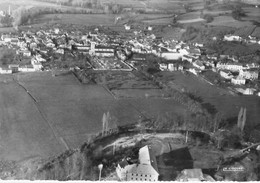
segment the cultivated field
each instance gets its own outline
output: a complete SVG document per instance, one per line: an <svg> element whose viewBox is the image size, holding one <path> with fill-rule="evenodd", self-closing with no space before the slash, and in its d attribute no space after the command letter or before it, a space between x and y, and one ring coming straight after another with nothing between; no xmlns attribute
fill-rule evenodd
<svg viewBox="0 0 260 183"><path fill-rule="evenodd" d="M250 35L258 38L260 38L260 27L257 27L258 28L255 28L254 32Z"/></svg>
<svg viewBox="0 0 260 183"><path fill-rule="evenodd" d="M230 16L217 16L219 17L215 17L213 22L209 23L209 25L218 26L223 26L230 27L239 28L249 26L253 25L252 24L252 23L248 21L238 21L234 19Z"/></svg>
<svg viewBox="0 0 260 183"><path fill-rule="evenodd" d="M252 26L248 27L245 27L241 28L236 31L235 31L234 35L236 35L242 37L247 37L253 33L256 27L257 26Z"/></svg>
<svg viewBox="0 0 260 183"><path fill-rule="evenodd" d="M88 137L97 133L102 129L102 117L104 113L109 111L111 115L116 119L118 125L122 125L137 122L140 116L155 117L169 113L175 112L181 114L186 111L184 107L173 100L156 98L138 99L134 98L128 99L116 99L105 89L100 85L83 85L71 74L59 74L55 77L51 77L51 72L35 73L21 74L6 76L1 76L0 89L0 120L1 124L0 129L0 158L4 158L12 160L20 160L29 157L37 156L46 157L54 155L64 151L67 148L73 148L77 147L87 140Z"/></svg>

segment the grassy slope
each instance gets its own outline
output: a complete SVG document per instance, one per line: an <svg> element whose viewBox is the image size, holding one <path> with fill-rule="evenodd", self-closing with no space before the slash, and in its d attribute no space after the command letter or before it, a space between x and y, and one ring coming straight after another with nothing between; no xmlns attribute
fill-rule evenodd
<svg viewBox="0 0 260 183"><path fill-rule="evenodd" d="M176 85L181 87L185 89L186 91L191 92L196 96L201 98L204 103L209 103L214 105L218 111L222 112L228 118L232 117L237 116L239 111L241 107L247 107L247 123L250 127L259 124L260 113L258 112L260 109L260 98L256 96L233 96L229 94L227 90L221 88L217 88L207 83L201 79L192 74L186 75L181 74L183 73L168 73L168 77L166 73L164 75L165 78L172 77L171 81Z"/></svg>
<svg viewBox="0 0 260 183"><path fill-rule="evenodd" d="M95 134L101 130L102 126L101 121L103 113L108 111L118 120L118 125L122 125L136 122L141 114L147 117L157 117L158 114L162 115L173 112L184 113L186 108L172 100L152 99L144 99L140 100L130 99L125 99L115 100L102 86L92 85L81 85L73 75L64 75L52 77L50 73L43 73L19 74L18 79L37 101L39 109L47 121L46 122L37 109L33 101L25 90L13 82L11 76L4 76L7 78L2 81L0 90L1 104L0 112L1 128L0 126L1 136L0 143L2 150L0 154L0 158L4 158L20 160L30 156L37 156L48 157L64 151L66 146L60 139L61 136L70 149L77 147L85 141L91 135ZM51 128L48 125L47 120L58 137L55 141Z"/></svg>
<svg viewBox="0 0 260 183"><path fill-rule="evenodd" d="M1 101L0 102L0 120L1 124L0 131L1 136L0 141L1 148L0 157L4 159L16 160L20 160L28 157L35 156L41 156L46 157L54 155L57 153L61 152L65 149L58 139L56 139L48 125L42 117L36 107L32 100L24 89L20 87L14 82L10 81L9 83L1 83L0 90Z"/></svg>

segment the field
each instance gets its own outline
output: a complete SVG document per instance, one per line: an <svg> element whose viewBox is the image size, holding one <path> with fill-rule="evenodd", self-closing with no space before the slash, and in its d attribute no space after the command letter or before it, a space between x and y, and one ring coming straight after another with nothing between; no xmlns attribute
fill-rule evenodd
<svg viewBox="0 0 260 183"><path fill-rule="evenodd" d="M140 14L133 15L117 14L118 15L110 14L45 14L47 15L42 15L35 18L33 22L33 24L42 24L47 22L56 23L66 24L87 25L96 25L113 26L118 25L123 27L122 23L123 24L129 22L127 21L132 21L140 23L144 23L148 24L153 25L171 24L173 21L173 15L157 14L150 14L146 15ZM119 20L115 25L115 18L117 17L122 17L122 20Z"/></svg>
<svg viewBox="0 0 260 183"><path fill-rule="evenodd" d="M259 114L260 108L260 98L256 96L234 96L230 94L228 90L213 86L205 82L203 79L192 74L185 75L177 72L173 73L169 73L165 72L162 77L171 81L173 86L184 89L187 93L193 93L202 103L206 107L210 107L210 110L217 110L224 114L227 118L236 117L241 107L247 107L247 125L252 126L259 125L260 113ZM214 105L212 106L208 104Z"/></svg>
<svg viewBox="0 0 260 183"><path fill-rule="evenodd" d="M14 82L8 83L1 83L0 94L0 111L1 115L0 120L1 124L0 129L0 159L19 160L30 157L39 156L45 156L43 157L51 156L64 150L65 150L64 146L57 141L51 129L41 115L37 109L33 101L25 91Z"/></svg>
<svg viewBox="0 0 260 183"><path fill-rule="evenodd" d="M139 9L145 9L150 10L148 9L157 10L174 11L174 10L178 11L181 9L184 2L185 1L175 0L159 0L161 1L155 0L144 1L142 0L131 0L133 1L125 0L119 0L121 1L117 1L117 3L125 7ZM114 0L103 0L101 1L105 3L110 2L114 2Z"/></svg>
<svg viewBox="0 0 260 183"><path fill-rule="evenodd" d="M167 97L167 95L163 90L159 89L123 89L119 90L117 89L113 89L115 90L111 90L115 95L116 96L120 98L160 98Z"/></svg>
<svg viewBox="0 0 260 183"><path fill-rule="evenodd" d="M230 27L239 28L247 26L251 26L252 24L251 22L247 21L241 22L243 21L238 21L234 19L230 16L217 16L219 17L215 17L213 22L209 23L209 25L216 26L223 26Z"/></svg>
<svg viewBox="0 0 260 183"><path fill-rule="evenodd" d="M36 24L42 24L48 22L66 24L87 25L112 25L114 24L116 15L110 14L109 15L105 14L100 14L96 15L92 14L45 14L47 15L43 15L36 18L33 23Z"/></svg>
<svg viewBox="0 0 260 183"><path fill-rule="evenodd" d="M236 32L235 30L234 36L235 35L242 37L247 37L253 33L256 27L257 26L251 26L249 27L244 27L240 29L239 28Z"/></svg>
<svg viewBox="0 0 260 183"><path fill-rule="evenodd" d="M50 3L41 1L31 0L14 0L10 1L6 0L0 0L1 7L0 10L8 11L9 6L10 4L11 11L14 10L19 7L22 6L30 8L33 7L52 7L62 9L75 9L75 7L61 6L58 4ZM77 6L77 9L81 9L83 8L78 8Z"/></svg>
<svg viewBox="0 0 260 183"><path fill-rule="evenodd" d="M246 15L246 17L243 17L242 20L252 21L256 21L256 22L260 23L260 8L250 7L244 7L243 10L245 11Z"/></svg>
<svg viewBox="0 0 260 183"><path fill-rule="evenodd" d="M257 27L251 35L252 36L259 38L260 38L260 27Z"/></svg>
<svg viewBox="0 0 260 183"><path fill-rule="evenodd" d="M200 17L200 12L189 12L191 13L187 13L179 16L176 18L180 21L189 20L196 19Z"/></svg>
<svg viewBox="0 0 260 183"><path fill-rule="evenodd" d="M54 155L62 152L67 148L73 148L77 147L87 140L88 137L99 132L102 127L102 119L103 113L108 112L117 120L117 124L120 125L137 122L140 116L151 117L156 117L163 114L175 112L179 114L185 113L185 108L181 105L170 99L151 98L143 99L136 98L126 99L116 99L105 89L100 85L83 85L71 74L59 74L55 77L52 77L50 72L35 73L21 74L6 76L1 76L0 89L1 104L0 111L0 120L1 124L0 129L0 158L11 160L21 160L25 158L37 156L46 157Z"/></svg>

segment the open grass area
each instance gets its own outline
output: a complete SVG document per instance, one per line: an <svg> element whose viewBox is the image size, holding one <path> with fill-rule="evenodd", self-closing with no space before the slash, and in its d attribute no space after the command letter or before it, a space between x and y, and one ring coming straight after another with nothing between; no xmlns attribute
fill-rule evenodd
<svg viewBox="0 0 260 183"><path fill-rule="evenodd" d="M255 21L259 23L260 23L260 8L250 7L244 7L243 10L245 11L246 15L246 16L242 18L242 20L251 21Z"/></svg>
<svg viewBox="0 0 260 183"><path fill-rule="evenodd" d="M200 18L200 12L198 11L196 12L192 12L181 15L176 18L180 21L189 20Z"/></svg>
<svg viewBox="0 0 260 183"><path fill-rule="evenodd" d="M56 73L57 77L52 77L51 72L41 72L37 73L20 74L5 76L1 76L0 89L0 120L1 124L0 129L0 158L6 158L12 160L20 160L25 158L34 156L47 157L63 152L67 147L72 148L77 147L87 140L88 137L99 132L102 128L102 117L104 113L109 111L111 115L116 119L118 125L123 125L136 122L143 116L150 118L169 113L175 112L179 114L184 114L186 110L185 107L173 100L157 98L137 99L138 98L124 99L116 99L104 88L100 85L82 85L72 74L60 73Z"/></svg>
<svg viewBox="0 0 260 183"><path fill-rule="evenodd" d="M213 22L209 23L209 25L218 26L223 26L230 27L239 28L247 26L251 26L252 24L252 22L246 21L240 21L236 20L230 16L217 16L219 17L215 17Z"/></svg>
<svg viewBox="0 0 260 183"><path fill-rule="evenodd" d="M75 7L73 7L63 6L59 4L46 2L42 1L32 0L14 0L10 1L4 0L0 0L1 6L0 10L8 10L10 4L11 10L13 10L21 6L28 7L28 8L35 7L55 7L61 9L75 9ZM78 8L77 6L77 9L81 9L83 8ZM3 7L2 5L3 3Z"/></svg>
<svg viewBox="0 0 260 183"><path fill-rule="evenodd" d="M199 98L204 106L209 107L211 103L214 106L210 106L223 113L227 118L237 116L239 111L241 107L247 107L247 125L252 126L259 125L260 113L259 114L260 108L260 98L256 96L234 96L230 94L228 90L211 85L203 80L203 79L192 74L185 75L179 72L165 72L163 75L164 78L172 83L172 85L178 87L176 88L181 88L188 93L192 93Z"/></svg>
<svg viewBox="0 0 260 183"><path fill-rule="evenodd" d="M17 84L12 81L0 84L0 115L0 156L1 159L15 160L19 160L30 157L40 156L45 157L52 156L65 150L64 146L56 139L51 129L41 115L33 101L23 88L19 87Z"/></svg>
<svg viewBox="0 0 260 183"><path fill-rule="evenodd" d="M96 14L98 15L92 14L47 14L45 15L44 15L37 17L34 21L35 24L42 24L48 22L65 24L69 24L86 25L112 25L114 24L116 15L110 14Z"/></svg>

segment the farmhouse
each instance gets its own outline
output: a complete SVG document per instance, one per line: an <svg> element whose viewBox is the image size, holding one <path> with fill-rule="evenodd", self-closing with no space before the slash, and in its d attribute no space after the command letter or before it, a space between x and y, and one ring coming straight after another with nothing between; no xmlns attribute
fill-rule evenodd
<svg viewBox="0 0 260 183"><path fill-rule="evenodd" d="M34 72L35 70L33 66L31 65L27 65L23 66L19 66L18 71L23 72Z"/></svg>
<svg viewBox="0 0 260 183"><path fill-rule="evenodd" d="M137 53L133 55L132 58L133 60L138 61L145 61L146 59L146 55L144 54L139 54Z"/></svg>
<svg viewBox="0 0 260 183"><path fill-rule="evenodd" d="M1 40L5 41L5 39L11 39L11 35L9 34L2 34L1 36Z"/></svg>
<svg viewBox="0 0 260 183"><path fill-rule="evenodd" d="M235 84L236 85L245 85L246 81L245 79L239 76L231 79L231 83Z"/></svg>
<svg viewBox="0 0 260 183"><path fill-rule="evenodd" d="M104 57L113 57L115 54L115 48L110 46L100 46L102 45L95 46L97 45L93 42L92 41L91 46L89 52L92 56L93 55Z"/></svg>
<svg viewBox="0 0 260 183"><path fill-rule="evenodd" d="M250 63L252 64L246 64L247 69L250 69L259 68L259 64L255 63Z"/></svg>
<svg viewBox="0 0 260 183"><path fill-rule="evenodd" d="M245 95L253 95L256 90L257 89L251 88L246 88L243 93Z"/></svg>
<svg viewBox="0 0 260 183"><path fill-rule="evenodd" d="M201 72L202 71L196 68L190 68L188 71L196 75L199 75L197 74Z"/></svg>
<svg viewBox="0 0 260 183"><path fill-rule="evenodd" d="M12 69L6 68L1 68L0 66L0 74L12 74Z"/></svg>
<svg viewBox="0 0 260 183"><path fill-rule="evenodd" d="M31 52L28 50L23 50L22 52L23 56L30 57L31 56Z"/></svg>
<svg viewBox="0 0 260 183"><path fill-rule="evenodd" d="M167 60L177 60L182 59L182 54L177 52L162 52L158 54L160 55L159 56L166 59Z"/></svg>
<svg viewBox="0 0 260 183"><path fill-rule="evenodd" d="M198 61L193 62L193 66L201 70L205 70L205 68L204 64L200 61L196 60Z"/></svg>
<svg viewBox="0 0 260 183"><path fill-rule="evenodd" d="M189 54L190 55L196 57L201 56L201 52L200 49L196 48L191 48L188 50Z"/></svg>
<svg viewBox="0 0 260 183"><path fill-rule="evenodd" d="M182 65L172 64L174 63L169 63L168 66L169 71L182 71L183 70L183 66Z"/></svg>
<svg viewBox="0 0 260 183"><path fill-rule="evenodd" d="M149 146L143 146L139 151L139 160L140 164L136 164L128 165L128 163L124 161L118 164L116 171L119 178L124 181L158 181L158 177L159 175L155 156L153 154Z"/></svg>
<svg viewBox="0 0 260 183"><path fill-rule="evenodd" d="M165 71L168 70L168 64L166 63L160 63L159 66L161 71Z"/></svg>
<svg viewBox="0 0 260 183"><path fill-rule="evenodd" d="M185 55L182 57L182 61L187 61L191 63L192 63L193 59L192 57Z"/></svg>
<svg viewBox="0 0 260 183"><path fill-rule="evenodd" d="M214 60L217 60L218 59L217 55L213 55L215 54L211 55L207 55L207 58Z"/></svg>
<svg viewBox="0 0 260 183"><path fill-rule="evenodd" d="M12 70L12 73L14 73L18 72L19 65L15 64L11 64L7 67Z"/></svg>
<svg viewBox="0 0 260 183"><path fill-rule="evenodd" d="M10 43L13 45L18 45L19 41L18 38L11 38Z"/></svg>
<svg viewBox="0 0 260 183"><path fill-rule="evenodd" d="M56 50L56 53L62 54L66 53L65 52L63 48L60 48Z"/></svg>
<svg viewBox="0 0 260 183"><path fill-rule="evenodd" d="M33 57L31 60L31 63L35 71L40 71L41 70L43 66L42 65L37 59Z"/></svg>
<svg viewBox="0 0 260 183"><path fill-rule="evenodd" d="M230 79L234 77L233 76L230 71L226 70L221 70L220 72L220 76L226 79Z"/></svg>
<svg viewBox="0 0 260 183"><path fill-rule="evenodd" d="M30 49L31 49L35 50L33 49L37 48L37 43L35 42L33 42L29 44Z"/></svg>
<svg viewBox="0 0 260 183"><path fill-rule="evenodd" d="M225 35L223 40L226 41L242 41L242 38L238 36L234 35Z"/></svg>
<svg viewBox="0 0 260 183"><path fill-rule="evenodd" d="M152 31L153 28L150 26L149 25L147 29L150 31Z"/></svg>
<svg viewBox="0 0 260 183"><path fill-rule="evenodd" d="M88 52L90 49L90 45L75 45L75 48L79 51L84 51Z"/></svg>
<svg viewBox="0 0 260 183"><path fill-rule="evenodd" d="M259 71L255 69L254 70L250 69L252 70L240 70L239 75L244 78L247 79L253 80L258 79L259 75Z"/></svg>
<svg viewBox="0 0 260 183"><path fill-rule="evenodd" d="M125 26L124 24L125 30L130 30L131 29L130 25L125 24Z"/></svg>
<svg viewBox="0 0 260 183"><path fill-rule="evenodd" d="M227 63L223 62L218 62L216 66L217 69L229 70L234 71L238 71L243 69L244 68L242 64L238 63L228 62Z"/></svg>

